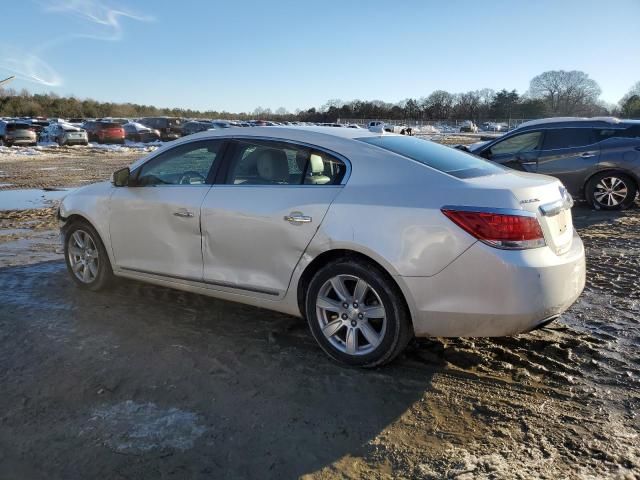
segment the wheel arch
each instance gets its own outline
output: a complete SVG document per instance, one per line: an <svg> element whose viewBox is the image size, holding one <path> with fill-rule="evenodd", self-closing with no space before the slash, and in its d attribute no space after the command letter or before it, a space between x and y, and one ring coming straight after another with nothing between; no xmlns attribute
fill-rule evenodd
<svg viewBox="0 0 640 480"><path fill-rule="evenodd" d="M586 198L587 187L590 181L597 175L605 173L619 173L631 178L634 182L637 189L640 190L640 178L632 171L624 168L616 167L608 167L595 171L588 176L585 180L583 186L584 192Z"/></svg>
<svg viewBox="0 0 640 480"><path fill-rule="evenodd" d="M376 267L382 272L393 287L396 288L402 299L412 322L414 317L413 313L414 309L411 301L407 294L407 290L399 276L391 274L387 268L370 256L360 252L346 248L340 248L325 251L316 256L304 269L301 274L297 283L297 305L302 315L305 316L305 296L309 285L314 275L323 267L331 262L337 261L341 259L356 259L372 265Z"/></svg>
<svg viewBox="0 0 640 480"><path fill-rule="evenodd" d="M65 222L64 223L61 228L61 232L64 234L69 226L76 222L84 222L90 225L94 229L103 245L109 257L109 260L113 266L114 259L112 253L109 239L104 238L105 234L101 232L100 228L92 221L86 216L78 212L74 212L61 219Z"/></svg>

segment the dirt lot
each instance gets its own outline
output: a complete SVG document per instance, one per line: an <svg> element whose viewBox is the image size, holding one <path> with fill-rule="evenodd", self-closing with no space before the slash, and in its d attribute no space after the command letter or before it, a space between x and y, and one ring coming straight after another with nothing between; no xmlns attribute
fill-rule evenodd
<svg viewBox="0 0 640 480"><path fill-rule="evenodd" d="M313 478L619 478L640 479L640 357L637 350L640 343L640 214L638 208L619 214L599 213L580 206L574 209L575 222L588 249L588 285L581 299L559 320L542 330L511 338L454 340L434 339L417 341L392 365L372 372L346 368L329 361L315 344L303 321L268 311L128 281L103 294L79 291L68 278L58 245L53 208L0 213L0 479L61 478ZM98 179L139 156L140 152L112 154L79 154L76 158L48 155L21 158L0 155L1 182L30 187L73 186Z"/></svg>

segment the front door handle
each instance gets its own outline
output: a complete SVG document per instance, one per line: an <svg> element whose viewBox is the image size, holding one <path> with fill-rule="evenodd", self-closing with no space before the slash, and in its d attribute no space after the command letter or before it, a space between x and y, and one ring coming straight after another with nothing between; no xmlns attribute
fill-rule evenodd
<svg viewBox="0 0 640 480"><path fill-rule="evenodd" d="M194 216L193 212L191 212L187 210L178 210L173 213L173 215L178 217L185 218L191 218Z"/></svg>
<svg viewBox="0 0 640 480"><path fill-rule="evenodd" d="M284 220L288 222L293 224L310 223L312 222L312 217L310 216L303 215L302 212L291 212L291 214L289 215L284 216Z"/></svg>
<svg viewBox="0 0 640 480"><path fill-rule="evenodd" d="M590 158L596 156L596 154L592 152L585 152L581 154L580 157L585 158Z"/></svg>

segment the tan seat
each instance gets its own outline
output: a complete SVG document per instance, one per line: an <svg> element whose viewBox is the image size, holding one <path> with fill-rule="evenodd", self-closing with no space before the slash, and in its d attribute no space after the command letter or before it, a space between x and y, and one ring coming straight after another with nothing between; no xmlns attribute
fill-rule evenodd
<svg viewBox="0 0 640 480"><path fill-rule="evenodd" d="M325 185L331 182L331 178L325 175L324 174L324 162L321 156L316 154L311 154L309 160L309 166L307 175L304 183L307 184Z"/></svg>

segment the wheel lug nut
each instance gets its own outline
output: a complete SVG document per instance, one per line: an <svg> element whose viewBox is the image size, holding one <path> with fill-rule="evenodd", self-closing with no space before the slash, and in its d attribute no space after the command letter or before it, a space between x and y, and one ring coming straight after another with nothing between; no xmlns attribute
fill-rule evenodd
<svg viewBox="0 0 640 480"><path fill-rule="evenodd" d="M357 322L353 320L351 322L351 326L354 327L356 327L357 326Z"/></svg>
<svg viewBox="0 0 640 480"><path fill-rule="evenodd" d="M342 314L342 319L345 320L349 317L345 314Z"/></svg>
<svg viewBox="0 0 640 480"><path fill-rule="evenodd" d="M358 303L356 302L354 302L353 305L354 308L358 308Z"/></svg>
<svg viewBox="0 0 640 480"><path fill-rule="evenodd" d="M343 306L345 309L349 307L348 303L344 302L346 303L343 303Z"/></svg>
<svg viewBox="0 0 640 480"><path fill-rule="evenodd" d="M364 317L364 316L361 312L359 315L358 313L358 318L361 319L365 318Z"/></svg>

